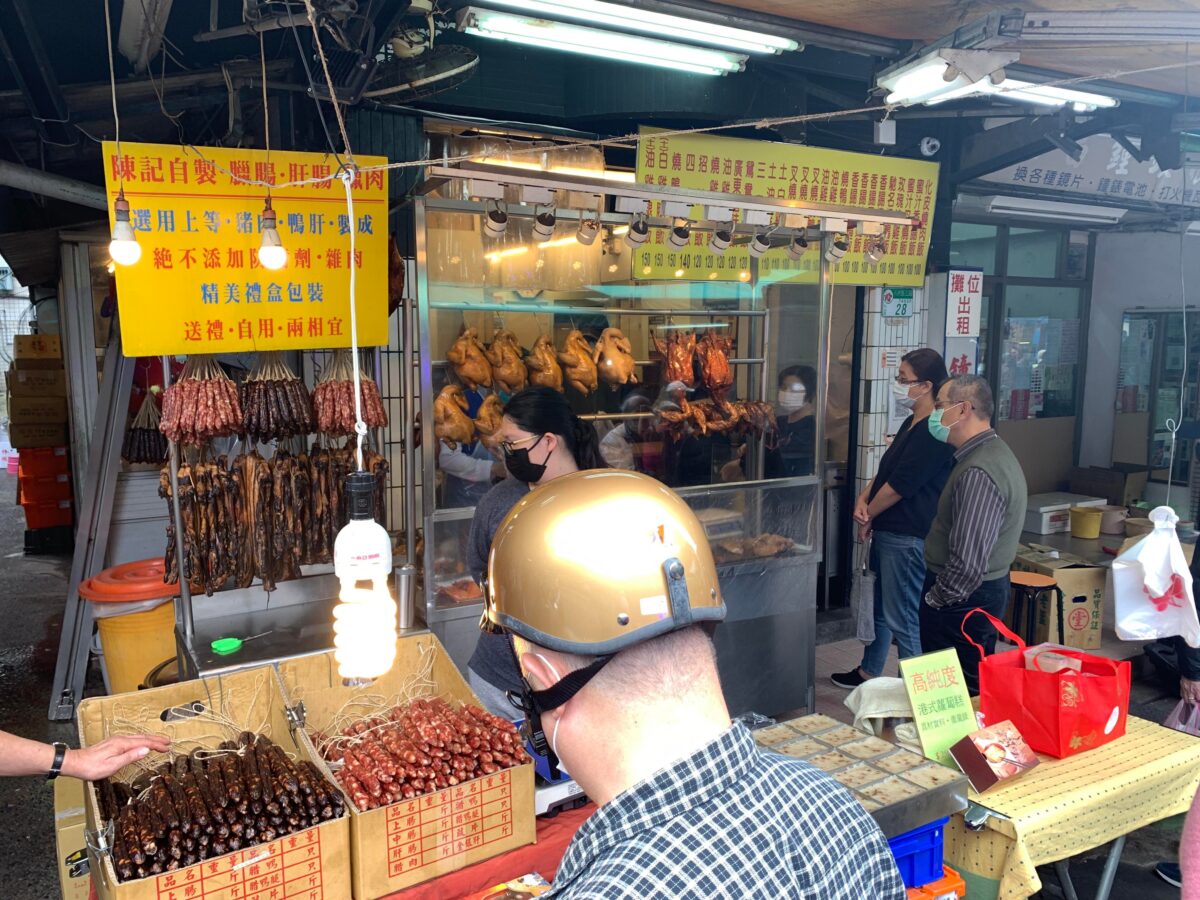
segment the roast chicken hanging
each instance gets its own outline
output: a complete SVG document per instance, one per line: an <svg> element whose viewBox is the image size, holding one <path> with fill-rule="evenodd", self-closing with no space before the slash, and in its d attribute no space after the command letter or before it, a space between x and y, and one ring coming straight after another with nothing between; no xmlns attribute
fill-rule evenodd
<svg viewBox="0 0 1200 900"><path fill-rule="evenodd" d="M577 391L586 396L596 390L598 382L597 366L593 358L593 348L579 330L572 330L568 334L562 351L558 353L558 359L563 365L566 382Z"/></svg>
<svg viewBox="0 0 1200 900"><path fill-rule="evenodd" d="M498 439L498 433L502 423L503 407L499 397L494 394L489 394L484 400L476 415L474 422L475 430L481 441L488 447L493 447Z"/></svg>
<svg viewBox="0 0 1200 900"><path fill-rule="evenodd" d="M552 388L560 392L563 392L563 374L557 358L557 353L549 337L543 334L538 338L525 362L528 369L530 382L535 385Z"/></svg>
<svg viewBox="0 0 1200 900"><path fill-rule="evenodd" d="M625 384L637 384L637 379L634 374L635 362L632 352L632 345L628 338L617 328L606 328L597 342L593 354L593 360L597 366L599 377L613 387Z"/></svg>
<svg viewBox="0 0 1200 900"><path fill-rule="evenodd" d="M479 339L476 330L468 326L447 352L447 357L453 367L454 373L467 389L472 390L480 386L491 387L493 383L493 375L492 366Z"/></svg>
<svg viewBox="0 0 1200 900"><path fill-rule="evenodd" d="M491 343L486 349L486 356L492 367L495 386L510 394L514 394L524 389L528 382L528 374L522 358L521 349L516 337L511 331L501 329L495 334Z"/></svg>
<svg viewBox="0 0 1200 900"><path fill-rule="evenodd" d="M434 403L436 437L445 443L453 451L460 444L470 444L474 439L475 425L467 414L468 402L460 385L449 384L442 388Z"/></svg>

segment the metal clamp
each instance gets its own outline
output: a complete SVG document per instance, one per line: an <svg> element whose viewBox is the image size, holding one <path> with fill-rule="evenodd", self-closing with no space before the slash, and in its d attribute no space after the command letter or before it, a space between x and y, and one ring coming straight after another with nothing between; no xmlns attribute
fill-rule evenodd
<svg viewBox="0 0 1200 900"><path fill-rule="evenodd" d="M306 710L303 700L292 706L284 706L285 716L288 722L289 728L292 732L305 728L306 720Z"/></svg>

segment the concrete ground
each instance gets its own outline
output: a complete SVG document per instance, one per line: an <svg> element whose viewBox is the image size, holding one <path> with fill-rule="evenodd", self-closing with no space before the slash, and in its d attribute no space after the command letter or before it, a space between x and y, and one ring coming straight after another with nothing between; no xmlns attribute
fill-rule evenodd
<svg viewBox="0 0 1200 900"><path fill-rule="evenodd" d="M51 724L46 718L71 558L47 556L26 557L23 553L24 516L13 503L16 491L15 477L0 473L0 729L35 739L77 744L73 723ZM54 854L53 801L51 785L38 778L0 778L0 898L7 900L50 900L60 895ZM1176 818L1130 835L1111 897L1115 900L1175 900L1180 892L1157 879L1151 871L1159 859L1175 858L1182 821ZM839 702L845 694L828 683L829 674L851 667L862 646L851 640L817 648L818 704L820 711L849 720L849 713ZM1130 712L1155 721L1163 721L1176 700L1146 677L1137 680ZM1103 863L1102 851L1072 865L1072 873L1081 897L1091 897ZM94 669L89 675L88 695L101 692L100 678ZM1044 885L1057 884L1052 870L1043 871Z"/></svg>

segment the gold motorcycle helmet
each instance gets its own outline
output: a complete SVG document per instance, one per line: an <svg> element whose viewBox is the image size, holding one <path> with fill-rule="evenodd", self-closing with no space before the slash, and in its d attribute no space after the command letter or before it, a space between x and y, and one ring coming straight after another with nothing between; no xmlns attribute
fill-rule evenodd
<svg viewBox="0 0 1200 900"><path fill-rule="evenodd" d="M627 470L607 469L580 472L558 478L530 492L514 506L493 536L485 585L485 609L481 626L488 631L510 632L547 649L593 657L609 657L640 642L699 623L721 621L726 614L711 550L704 529L693 511L677 494L652 477Z"/></svg>

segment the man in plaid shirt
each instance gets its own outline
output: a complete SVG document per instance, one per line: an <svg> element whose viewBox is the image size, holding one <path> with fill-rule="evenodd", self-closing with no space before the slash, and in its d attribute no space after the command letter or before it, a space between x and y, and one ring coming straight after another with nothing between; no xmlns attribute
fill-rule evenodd
<svg viewBox="0 0 1200 900"><path fill-rule="evenodd" d="M522 698L536 745L565 768L600 808L579 830L564 856L549 896L568 898L810 898L814 900L904 900L906 892L884 837L872 819L841 785L810 764L759 749L742 724L731 724L718 677L710 630L726 615L712 557L702 526L684 502L657 481L639 473L608 470L564 476L528 494L513 508L494 536L487 573L484 627L512 633L526 686Z"/></svg>

